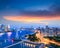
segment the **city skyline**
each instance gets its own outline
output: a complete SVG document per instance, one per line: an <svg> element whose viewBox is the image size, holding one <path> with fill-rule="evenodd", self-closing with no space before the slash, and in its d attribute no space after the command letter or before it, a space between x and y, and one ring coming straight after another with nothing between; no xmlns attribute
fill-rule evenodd
<svg viewBox="0 0 60 48"><path fill-rule="evenodd" d="M0 24L7 24L21 26L27 27L34 26L34 27L41 26L45 26L46 25L51 26L60 27L60 22L59 24L60 20L60 1L58 0L28 0L30 1L26 0L8 0L10 1L6 0L0 0Z"/></svg>

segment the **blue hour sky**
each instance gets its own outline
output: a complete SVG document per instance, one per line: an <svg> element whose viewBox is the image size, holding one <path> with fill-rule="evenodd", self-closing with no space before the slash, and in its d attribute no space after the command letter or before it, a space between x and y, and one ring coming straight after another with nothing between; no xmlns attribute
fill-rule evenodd
<svg viewBox="0 0 60 48"><path fill-rule="evenodd" d="M27 27L30 26L43 26L47 24L50 26L56 26L60 27L60 22L59 24L60 20L60 0L0 0L0 24L7 24L14 25Z"/></svg>

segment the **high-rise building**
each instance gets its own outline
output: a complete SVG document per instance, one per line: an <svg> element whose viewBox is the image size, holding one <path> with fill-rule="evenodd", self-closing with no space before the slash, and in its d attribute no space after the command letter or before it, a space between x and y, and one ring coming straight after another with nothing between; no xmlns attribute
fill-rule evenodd
<svg viewBox="0 0 60 48"><path fill-rule="evenodd" d="M46 29L46 35L49 36L49 27L47 25L45 31Z"/></svg>
<svg viewBox="0 0 60 48"><path fill-rule="evenodd" d="M10 31L10 25L8 25L5 27L5 31Z"/></svg>

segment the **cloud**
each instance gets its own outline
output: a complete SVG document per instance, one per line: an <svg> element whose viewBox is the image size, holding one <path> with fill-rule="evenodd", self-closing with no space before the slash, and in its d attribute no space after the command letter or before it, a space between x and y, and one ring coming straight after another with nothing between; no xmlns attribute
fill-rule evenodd
<svg viewBox="0 0 60 48"><path fill-rule="evenodd" d="M60 17L51 17L53 18L49 17L43 17L37 16L39 17L35 16L36 17L30 16L3 16L3 17L5 20L14 21L26 23L47 23L42 21L51 21L56 20L60 20Z"/></svg>
<svg viewBox="0 0 60 48"><path fill-rule="evenodd" d="M34 15L34 16L51 16L52 17L52 16L59 16L60 15L60 1L59 0L49 0L49 1L48 0L45 1L45 0L40 0L40 1L33 0L33 1L28 1L28 0L25 1L25 0L22 1L22 0L9 0L9 1L8 0L2 0L0 1L0 8L1 8L0 10L2 10L2 11L0 11L0 12L2 12L3 15L4 13L10 15L10 14L17 14L17 15L20 15L23 14L23 15ZM10 11L11 9L12 11ZM17 10L16 12L15 10ZM7 10L8 10L8 11ZM3 11L3 12L2 11ZM5 11L5 12L4 12ZM17 13L16 13L17 12Z"/></svg>
<svg viewBox="0 0 60 48"><path fill-rule="evenodd" d="M27 15L31 15L42 16L46 16L47 15L48 16L55 15L53 12L45 10L41 10L37 11L24 11L21 13Z"/></svg>
<svg viewBox="0 0 60 48"><path fill-rule="evenodd" d="M48 6L42 7L38 6L40 7L36 6L37 7L31 7L26 9L22 11L22 14L29 15L34 15L39 16L37 15L44 16L58 16L59 15L60 17L60 1L55 1L54 3L47 7Z"/></svg>
<svg viewBox="0 0 60 48"><path fill-rule="evenodd" d="M36 10L38 11L33 10L29 11L23 11L22 14L29 15L39 15L42 16L40 15L45 16L49 16L53 15L51 16L60 15L60 7L55 7L53 8L52 6L50 10Z"/></svg>

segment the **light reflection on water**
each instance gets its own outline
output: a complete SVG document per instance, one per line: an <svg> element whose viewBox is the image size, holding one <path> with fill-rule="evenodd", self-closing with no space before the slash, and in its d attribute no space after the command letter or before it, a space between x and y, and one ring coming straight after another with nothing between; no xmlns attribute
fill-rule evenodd
<svg viewBox="0 0 60 48"><path fill-rule="evenodd" d="M8 32L7 35L10 36L11 36L12 32Z"/></svg>
<svg viewBox="0 0 60 48"><path fill-rule="evenodd" d="M4 33L0 33L0 38L3 34L4 36Z"/></svg>
<svg viewBox="0 0 60 48"><path fill-rule="evenodd" d="M4 47L15 43L19 41L14 41L14 40L16 37L16 32L6 32L4 33L0 33L0 48L3 48ZM28 34L33 33L31 31L27 30L22 30L17 32L19 33L17 34L19 38L25 35L26 34Z"/></svg>
<svg viewBox="0 0 60 48"><path fill-rule="evenodd" d="M12 32L9 32L5 33L0 33L0 48L2 48L6 46L10 45L14 43L15 43L17 42L13 42L15 41L11 38L15 38L15 31L14 33Z"/></svg>

